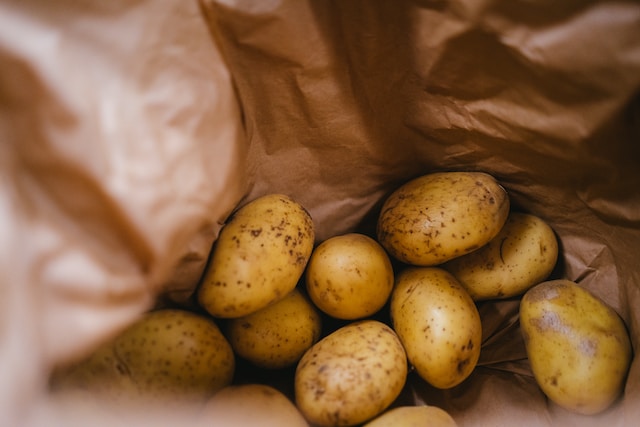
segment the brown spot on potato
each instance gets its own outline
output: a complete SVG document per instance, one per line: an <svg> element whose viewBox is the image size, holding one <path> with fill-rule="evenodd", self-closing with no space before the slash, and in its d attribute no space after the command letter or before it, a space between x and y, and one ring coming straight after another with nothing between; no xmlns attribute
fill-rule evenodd
<svg viewBox="0 0 640 427"><path fill-rule="evenodd" d="M466 359L458 361L458 363L456 368L459 373L464 373L467 366L470 362L469 358L466 358Z"/></svg>
<svg viewBox="0 0 640 427"><path fill-rule="evenodd" d="M242 328L247 329L251 328L252 326L253 325L249 322L244 322L241 324Z"/></svg>
<svg viewBox="0 0 640 427"><path fill-rule="evenodd" d="M115 366L116 366L116 369L119 374L125 376L130 376L130 373L128 367L123 363L119 361L118 361Z"/></svg>

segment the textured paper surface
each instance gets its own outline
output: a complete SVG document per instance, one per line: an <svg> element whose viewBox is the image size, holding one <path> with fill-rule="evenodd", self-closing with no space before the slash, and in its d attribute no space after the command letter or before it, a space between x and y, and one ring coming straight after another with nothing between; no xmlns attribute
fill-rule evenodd
<svg viewBox="0 0 640 427"><path fill-rule="evenodd" d="M401 183L417 175L438 170L479 170L491 173L507 188L514 208L541 216L552 225L561 242L562 256L554 276L576 280L615 307L629 325L637 348L640 273L636 267L640 238L640 147L638 90L640 83L640 8L637 3L577 2L570 3L485 1L313 2L206 1L208 16L226 54L243 109L250 144L249 163L254 183L248 199L272 190L285 191L301 201L315 217L320 239L356 228L370 231L381 200ZM479 369L465 384L448 391L435 391L413 376L405 401L436 403L449 410L461 425L556 425L625 425L637 416L639 365L634 362L622 404L598 417L574 416L547 403L534 382L527 363L517 321L517 300L480 304L485 334Z"/></svg>
<svg viewBox="0 0 640 427"><path fill-rule="evenodd" d="M299 201L312 213L320 240L351 230L371 231L377 209L386 195L411 177L438 170L479 170L491 173L507 188L514 208L533 213L548 221L559 237L562 254L554 275L575 280L613 306L628 324L637 354L640 327L640 272L636 264L640 247L640 42L640 6L637 2L417 1L348 2L205 0L194 2L57 2L54 7L38 1L4 2L0 16L0 133L3 137L1 210L4 242L1 261L3 378L15 378L19 388L2 386L2 403L22 401L26 413L34 390L50 364L83 351L167 293L181 299L193 289L217 230L231 209L267 192L285 192ZM525 359L517 321L517 300L481 303L485 336L479 368L468 381L449 391L434 390L413 376L399 402L436 404L450 411L461 425L628 425L638 418L640 364L634 361L621 402L599 417L575 416L547 402L534 382ZM56 418L45 404L38 421Z"/></svg>
<svg viewBox="0 0 640 427"><path fill-rule="evenodd" d="M227 69L194 2L111 1L1 2L0 7L0 234L0 341L0 411L3 425L22 425L20 418L32 413L52 365L81 356L153 305L160 292L181 300L192 293L222 222L246 190L243 169L245 146L239 109ZM52 418L42 425L56 425Z"/></svg>

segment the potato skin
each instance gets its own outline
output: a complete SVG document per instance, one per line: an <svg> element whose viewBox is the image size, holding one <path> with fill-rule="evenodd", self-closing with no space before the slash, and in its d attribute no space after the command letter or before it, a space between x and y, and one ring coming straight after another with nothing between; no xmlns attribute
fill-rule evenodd
<svg viewBox="0 0 640 427"><path fill-rule="evenodd" d="M402 406L391 409L378 416L364 425L363 427L455 427L458 425L448 412L436 406L424 405L418 406Z"/></svg>
<svg viewBox="0 0 640 427"><path fill-rule="evenodd" d="M447 262L441 266L453 274L469 293L475 301L508 298L523 294L526 290L548 278L556 264L558 255L558 245L556 237L550 226L540 218L534 215L517 212L511 212L501 231L489 243L477 250Z"/></svg>
<svg viewBox="0 0 640 427"><path fill-rule="evenodd" d="M200 305L214 317L221 318L241 317L256 311L282 298L295 288L303 273L312 251L315 237L313 221L307 211L298 203L285 195L277 194L270 194L256 199L240 208L222 229L212 251L211 258L197 292L197 298Z"/></svg>
<svg viewBox="0 0 640 427"><path fill-rule="evenodd" d="M319 340L322 326L322 320L319 312L311 302L301 291L296 288L282 299L258 311L239 318L229 319L225 329L226 335L235 353L259 367L267 369L281 369L297 363L307 349Z"/></svg>
<svg viewBox="0 0 640 427"><path fill-rule="evenodd" d="M388 255L379 243L366 235L355 233L335 236L324 241L313 251L305 273L306 288L311 299L320 310L334 318L352 320L367 317L379 311L387 302L394 284L394 271Z"/></svg>
<svg viewBox="0 0 640 427"><path fill-rule="evenodd" d="M107 402L126 405L136 401L161 401L165 404L183 404L202 403L217 391L231 383L235 370L235 356L230 345L213 319L181 309L163 309L147 313L111 341L102 346L88 358L58 375L55 387L62 389L85 389Z"/></svg>
<svg viewBox="0 0 640 427"><path fill-rule="evenodd" d="M301 359L296 369L294 383L296 404L307 420L315 426L349 426L359 424L381 413L397 398L405 384L407 373L407 364L405 352L396 334L388 325L376 320L362 320L352 322L338 329L325 337L308 350Z"/></svg>
<svg viewBox="0 0 640 427"><path fill-rule="evenodd" d="M395 286L391 297L390 312L393 326L405 348L409 361L421 378L437 388L446 389L456 386L466 379L474 369L479 358L482 335L481 319L475 303L453 275L438 267L410 267L397 274Z"/></svg>
<svg viewBox="0 0 640 427"><path fill-rule="evenodd" d="M435 266L479 248L496 236L507 219L510 207L509 199L506 191L491 175L481 172L439 172L421 176L408 182L397 189L384 201L377 223L377 239L392 256L402 262L416 266Z"/></svg>
<svg viewBox="0 0 640 427"><path fill-rule="evenodd" d="M227 386L214 395L207 403L199 416L200 423L196 427L237 427L248 426L275 427L308 427L308 423L292 401L279 390L269 385L254 383Z"/></svg>
<svg viewBox="0 0 640 427"><path fill-rule="evenodd" d="M539 386L549 399L568 410L581 414L592 415L607 409L622 392L632 357L631 343L625 324L614 310L590 292L572 281L561 279L543 282L527 291L521 300L520 309L521 330L533 374Z"/></svg>

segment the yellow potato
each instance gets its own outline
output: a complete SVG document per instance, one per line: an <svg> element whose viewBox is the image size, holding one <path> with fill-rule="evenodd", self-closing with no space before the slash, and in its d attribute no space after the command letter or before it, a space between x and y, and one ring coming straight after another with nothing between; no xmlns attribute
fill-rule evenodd
<svg viewBox="0 0 640 427"><path fill-rule="evenodd" d="M223 318L241 317L256 311L282 298L295 288L303 273L312 251L314 243L314 225L310 216L302 206L285 195L271 194L259 198L240 208L222 229L212 251L211 259L198 290L197 297L199 304L214 317Z"/></svg>
<svg viewBox="0 0 640 427"><path fill-rule="evenodd" d="M351 320L367 317L379 311L388 300L394 283L394 272L387 253L374 239L362 234L351 233L330 238L321 243L312 253L305 275L307 291L311 299L318 308L334 318Z"/></svg>
<svg viewBox="0 0 640 427"><path fill-rule="evenodd" d="M507 298L523 294L526 290L548 278L556 263L558 255L558 245L556 237L550 226L539 217L524 213L512 212L498 235L486 245L477 250L447 262L441 266L453 274L469 293L475 301L491 299Z"/></svg>
<svg viewBox="0 0 640 427"><path fill-rule="evenodd" d="M284 298L254 313L238 318L230 319L227 325L226 334L235 353L257 366L268 369L278 369L293 365L301 358L305 351L313 345L320 338L322 323L321 317L315 306L296 288Z"/></svg>
<svg viewBox="0 0 640 427"><path fill-rule="evenodd" d="M539 386L549 399L565 409L578 413L590 415L603 411L611 405L622 392L631 362L632 352L629 335L624 322L612 308L587 290L568 280L551 280L535 286L526 292L521 301L520 310L521 329L532 371Z"/></svg>
<svg viewBox="0 0 640 427"><path fill-rule="evenodd" d="M308 427L306 420L290 399L274 387L262 384L244 384L228 386L218 392L208 401L200 415L197 427L215 426L220 427L240 427L249 426L272 427Z"/></svg>
<svg viewBox="0 0 640 427"><path fill-rule="evenodd" d="M165 404L171 403L180 404L202 403L217 391L231 383L235 369L235 356L228 342L212 319L187 311L175 309L165 309L147 313L113 340L107 343L82 362L57 374L54 380L54 389L85 389L108 402L126 404L137 401L151 401L160 400Z"/></svg>
<svg viewBox="0 0 640 427"><path fill-rule="evenodd" d="M397 274L396 283L391 297L390 310L393 326L405 348L409 360L421 378L437 388L444 389L454 387L466 379L474 369L479 358L482 335L481 321L476 305L466 291L450 273L438 267L410 267Z"/></svg>
<svg viewBox="0 0 640 427"><path fill-rule="evenodd" d="M417 266L434 266L477 249L489 242L500 231L508 216L510 205L507 193L491 175L479 172L439 172L425 175L410 181L393 192L384 202L377 223L377 239L393 257L405 263Z"/></svg>
<svg viewBox="0 0 640 427"><path fill-rule="evenodd" d="M455 427L458 425L448 412L436 406L422 405L420 406L402 406L391 409L368 422L362 427Z"/></svg>
<svg viewBox="0 0 640 427"><path fill-rule="evenodd" d="M381 413L398 397L406 381L407 365L405 352L394 331L387 325L375 320L360 320L348 324L326 336L307 351L298 364L295 374L294 384L296 404L308 421L317 426L349 426L361 423Z"/></svg>

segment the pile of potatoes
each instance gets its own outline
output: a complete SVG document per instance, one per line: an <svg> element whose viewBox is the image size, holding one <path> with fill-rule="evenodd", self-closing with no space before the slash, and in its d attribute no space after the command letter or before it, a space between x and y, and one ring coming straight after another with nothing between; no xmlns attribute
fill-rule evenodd
<svg viewBox="0 0 640 427"><path fill-rule="evenodd" d="M621 393L632 357L629 337L625 325L615 311L577 284L564 279L548 280L558 259L558 243L552 229L540 217L512 210L507 192L492 176L479 172L440 172L424 175L402 185L383 202L373 236L357 233L334 236L316 245L313 220L303 206L283 194L270 194L254 200L237 210L222 229L195 297L197 309L165 308L152 311L82 363L58 371L52 380L54 390L75 389L88 391L110 402L149 399L175 405L196 403L200 409L194 417L204 423L229 419L229 425L249 425L250 417L262 412L274 415L274 425L352 426L365 425L370 427L424 425L455 426L455 420L442 409L429 405L414 407L393 405L404 388L410 369L435 388L448 389L460 384L474 371L481 351L482 327L477 301L519 297L521 328L533 374L542 391L557 404L578 413L591 414L605 410ZM289 372L294 376L291 396L267 384L237 384L238 361L264 371Z"/></svg>

